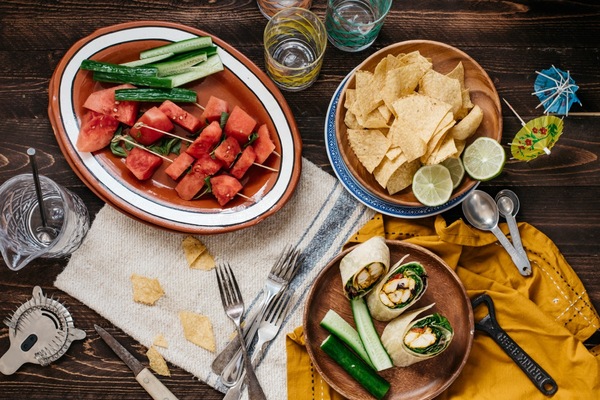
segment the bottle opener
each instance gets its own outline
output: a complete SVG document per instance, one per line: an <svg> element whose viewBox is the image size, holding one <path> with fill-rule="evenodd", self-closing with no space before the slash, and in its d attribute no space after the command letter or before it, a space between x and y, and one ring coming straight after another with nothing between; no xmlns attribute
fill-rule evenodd
<svg viewBox="0 0 600 400"><path fill-rule="evenodd" d="M490 296L485 293L472 300L472 304L473 310L482 303L486 305L488 309L488 314L478 322L475 323L475 328L488 334L511 358L522 370L540 391L545 395L550 396L557 392L558 387L554 379L531 358L499 325L496 319L495 311L493 302Z"/></svg>

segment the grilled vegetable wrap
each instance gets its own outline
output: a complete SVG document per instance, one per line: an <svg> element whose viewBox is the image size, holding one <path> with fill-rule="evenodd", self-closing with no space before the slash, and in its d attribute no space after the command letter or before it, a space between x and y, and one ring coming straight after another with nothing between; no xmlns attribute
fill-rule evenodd
<svg viewBox="0 0 600 400"><path fill-rule="evenodd" d="M390 263L390 252L384 238L380 236L376 236L357 246L340 260L340 270L344 293L348 299L358 298L364 296L375 286L379 279L388 272Z"/></svg>
<svg viewBox="0 0 600 400"><path fill-rule="evenodd" d="M381 321L389 321L403 313L413 304L420 299L427 289L428 281L425 268L419 262L411 262L402 264L403 259L392 266L386 275L367 296L367 303L372 317Z"/></svg>
<svg viewBox="0 0 600 400"><path fill-rule="evenodd" d="M451 343L453 336L453 330L447 318L437 313L431 314L416 320L414 320L419 314L433 306L433 304L404 314L398 317L389 323L384 330L381 337L382 343L388 352L394 365L400 367L405 367L425 360L436 356L444 351Z"/></svg>

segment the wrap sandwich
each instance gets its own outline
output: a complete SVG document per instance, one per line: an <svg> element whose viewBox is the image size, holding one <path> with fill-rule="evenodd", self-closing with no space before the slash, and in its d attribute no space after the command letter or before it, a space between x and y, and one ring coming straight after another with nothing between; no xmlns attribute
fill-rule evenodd
<svg viewBox="0 0 600 400"><path fill-rule="evenodd" d="M340 272L345 296L349 299L359 298L365 295L374 287L381 277L388 273L390 262L390 252L384 238L380 236L375 236L370 239L360 244L344 256L340 262Z"/></svg>
<svg viewBox="0 0 600 400"><path fill-rule="evenodd" d="M453 330L447 318L437 313L428 315L416 320L415 319L419 314L433 306L433 303L431 305L403 314L390 322L385 328L381 336L382 343L389 354L394 365L400 367L405 367L428 359L436 356L443 352L451 343L453 336Z"/></svg>
<svg viewBox="0 0 600 400"><path fill-rule="evenodd" d="M427 289L428 281L425 268L419 262L410 262L402 264L404 257L391 267L389 271L386 275L367 296L367 304L372 317L377 320L382 321L389 321L403 313L413 304L420 299Z"/></svg>

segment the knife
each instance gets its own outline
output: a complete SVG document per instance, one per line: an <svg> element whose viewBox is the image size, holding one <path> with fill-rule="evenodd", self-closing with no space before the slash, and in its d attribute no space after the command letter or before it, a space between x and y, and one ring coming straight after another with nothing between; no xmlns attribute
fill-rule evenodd
<svg viewBox="0 0 600 400"><path fill-rule="evenodd" d="M168 388L167 388L124 347L109 333L99 326L94 324L95 329L100 336L115 353L133 372L137 381L150 395L155 400L177 400L177 399Z"/></svg>

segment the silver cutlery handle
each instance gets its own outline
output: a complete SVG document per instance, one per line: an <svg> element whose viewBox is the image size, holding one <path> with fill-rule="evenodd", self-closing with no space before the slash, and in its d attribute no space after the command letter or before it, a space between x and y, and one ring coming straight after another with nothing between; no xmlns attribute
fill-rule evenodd
<svg viewBox="0 0 600 400"><path fill-rule="evenodd" d="M266 400L266 396L257 378L245 345L242 341L241 349L244 363L246 377L248 378L248 391L250 400ZM242 332L238 324L238 335L242 338Z"/></svg>
<svg viewBox="0 0 600 400"><path fill-rule="evenodd" d="M229 386L233 385L238 380L242 372L241 363L242 352L238 342L237 350L223 369L221 373L221 381L224 385ZM263 318L269 304L275 296L273 293L267 293L259 311L254 317L247 333L245 342L248 347L251 344Z"/></svg>
<svg viewBox="0 0 600 400"><path fill-rule="evenodd" d="M213 372L219 375L221 375L234 356L239 359L240 353L240 338L236 334L236 337L228 343L224 350L219 353L211 365ZM246 320L247 324L243 330L246 341L246 345L249 346L253 338L255 332L251 332L251 329L255 326L254 322L258 319L256 314L251 316Z"/></svg>
<svg viewBox="0 0 600 400"><path fill-rule="evenodd" d="M246 373L244 369L239 378L233 386L229 388L223 400L237 400L241 398L245 383ZM263 351L263 345L257 343L258 350L253 353L251 361L253 367L256 367L261 356Z"/></svg>
<svg viewBox="0 0 600 400"><path fill-rule="evenodd" d="M496 237L500 243L506 250L512 259L522 276L527 276L531 275L531 268L527 259L527 258L520 254L510 242L500 229L496 225L491 231Z"/></svg>

